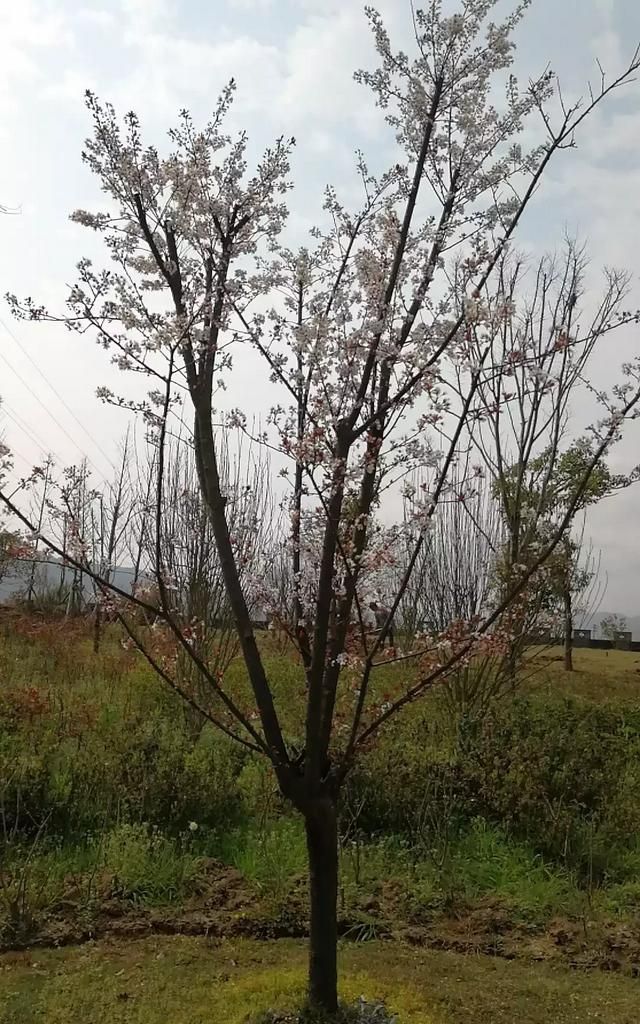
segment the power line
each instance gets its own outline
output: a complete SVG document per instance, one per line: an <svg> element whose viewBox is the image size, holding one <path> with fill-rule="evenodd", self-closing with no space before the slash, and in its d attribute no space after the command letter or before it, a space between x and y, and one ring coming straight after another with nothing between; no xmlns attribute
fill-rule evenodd
<svg viewBox="0 0 640 1024"><path fill-rule="evenodd" d="M3 399L0 409L9 419L13 421L14 425L32 441L42 452L44 456L51 455L59 465L64 465L65 460L61 458L58 452L49 445L43 442L36 433L15 410L11 409ZM91 463L96 471L99 475L97 482L109 485L105 476ZM89 462L92 462L87 455L77 445L76 447L81 456ZM29 462L21 453L20 455L21 460L33 468L33 462ZM12 443L10 447L12 452L17 452Z"/></svg>
<svg viewBox="0 0 640 1024"><path fill-rule="evenodd" d="M44 457L52 456L59 465L64 466L65 460L50 446L45 444L38 436L15 411L10 409L4 400L1 409L4 414L12 420L16 427L26 435L41 451ZM29 462L22 454L18 453L13 444L10 444L10 451L19 455L22 460L33 468L33 461ZM105 476L101 473L96 482L110 486ZM82 449L78 448L80 455L85 459L90 462L89 458L85 454ZM93 465L97 473L101 472Z"/></svg>
<svg viewBox="0 0 640 1024"><path fill-rule="evenodd" d="M49 450L60 462L59 455L43 442L26 422L13 410L3 400L2 409L3 413L11 419L21 432L25 434L31 441L45 453Z"/></svg>
<svg viewBox="0 0 640 1024"><path fill-rule="evenodd" d="M16 457L22 462L30 469L33 469L33 465L32 461L28 460L23 454L12 445L9 453L11 458Z"/></svg>
<svg viewBox="0 0 640 1024"><path fill-rule="evenodd" d="M9 448L9 456L13 463L14 458L19 459L29 470L33 470L34 466L33 460L28 459L12 442ZM20 426L14 417L7 408L6 403L3 402L0 411L2 414L10 417L16 425ZM40 444L33 437L34 443ZM12 464L12 469L16 472L15 468Z"/></svg>
<svg viewBox="0 0 640 1024"><path fill-rule="evenodd" d="M53 421L71 442L76 449L93 467L96 472L101 473L93 460L82 450L75 440L52 412L47 407L43 401L36 393L31 386L15 368L2 352L0 352L0 359L4 362L33 397L50 417Z"/></svg>
<svg viewBox="0 0 640 1024"><path fill-rule="evenodd" d="M10 337L29 361L51 391L61 403L69 414L95 447L105 459L111 468L115 470L115 467L111 459L79 419L62 396L41 370L29 352L17 337L14 331L8 326L4 320L0 316L0 325Z"/></svg>

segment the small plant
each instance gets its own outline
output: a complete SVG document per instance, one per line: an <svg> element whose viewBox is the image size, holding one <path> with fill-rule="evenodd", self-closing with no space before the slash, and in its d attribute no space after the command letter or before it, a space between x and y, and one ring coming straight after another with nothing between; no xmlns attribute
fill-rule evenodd
<svg viewBox="0 0 640 1024"><path fill-rule="evenodd" d="M46 819L41 825L24 857L9 859L9 844L5 842L0 849L0 937L19 943L28 941L37 930L39 918L48 905L52 902L52 888L47 873L35 870L34 860L47 824Z"/></svg>
<svg viewBox="0 0 640 1024"><path fill-rule="evenodd" d="M0 936L11 941L26 941L36 932L41 891L41 886L37 886L37 891L34 891L33 878L28 863L0 870Z"/></svg>
<svg viewBox="0 0 640 1024"><path fill-rule="evenodd" d="M240 828L220 836L215 852L223 860L232 865L261 888L272 895L283 896L289 891L292 878L305 872L305 841L301 823L292 817L284 817L260 828Z"/></svg>
<svg viewBox="0 0 640 1024"><path fill-rule="evenodd" d="M381 929L379 922L367 915L366 919L359 921L346 930L344 934L344 938L357 943L364 943L374 941L380 937Z"/></svg>
<svg viewBox="0 0 640 1024"><path fill-rule="evenodd" d="M289 1013L285 1012L269 1012L253 1019L250 1024L399 1024L398 1018L390 1013L382 1003L371 1003L361 997L354 1006L342 1006L337 1015L327 1016L317 1011L306 1009Z"/></svg>
<svg viewBox="0 0 640 1024"><path fill-rule="evenodd" d="M177 840L163 836L154 826L125 824L114 829L106 838L103 848L104 865L113 876L112 888L115 896L141 902L172 901L184 895L198 874L200 860L189 851L189 838L185 836Z"/></svg>

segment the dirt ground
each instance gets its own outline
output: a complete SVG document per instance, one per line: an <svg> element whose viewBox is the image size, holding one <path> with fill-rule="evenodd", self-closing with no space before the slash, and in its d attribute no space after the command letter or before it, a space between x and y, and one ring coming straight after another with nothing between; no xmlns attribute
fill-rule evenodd
<svg viewBox="0 0 640 1024"><path fill-rule="evenodd" d="M395 940L406 946L524 961L544 962L577 969L616 972L640 979L640 917L624 921L555 918L545 928L517 920L507 907L490 897L469 905L459 904L454 914L428 912L407 922L401 895L393 884L383 885L340 920L340 935L355 945L375 939ZM251 886L238 871L211 859L206 865L199 891L182 904L155 908L137 905L108 894L98 895L90 913L74 900L73 890L68 891L64 901L46 916L35 936L6 939L0 951L61 947L101 939L129 940L158 935L202 936L209 939L256 939L303 938L307 936L306 895L302 879L279 903L268 899Z"/></svg>

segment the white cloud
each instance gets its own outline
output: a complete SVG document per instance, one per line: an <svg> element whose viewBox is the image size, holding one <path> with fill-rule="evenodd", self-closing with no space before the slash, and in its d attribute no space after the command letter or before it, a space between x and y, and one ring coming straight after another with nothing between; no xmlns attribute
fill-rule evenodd
<svg viewBox="0 0 640 1024"><path fill-rule="evenodd" d="M379 132L380 120L368 91L353 80L353 72L363 66L371 66L376 60L370 30L361 4L355 1L322 3L310 0L302 5L309 12L303 21L290 33L285 43L286 57L286 77L281 102L294 119L305 122L313 118L316 125L336 124L357 125L360 131L371 134ZM388 3L377 6L387 10L390 27L400 23L406 30L408 18L398 18L398 6Z"/></svg>
<svg viewBox="0 0 640 1024"><path fill-rule="evenodd" d="M594 5L597 10L606 21L611 21L613 18L615 7L615 0L594 0Z"/></svg>
<svg viewBox="0 0 640 1024"><path fill-rule="evenodd" d="M169 0L120 0L121 14L128 31L142 33L157 29L169 21L175 9Z"/></svg>
<svg viewBox="0 0 640 1024"><path fill-rule="evenodd" d="M111 28L117 23L114 13L103 8L82 8L77 11L75 16L79 23L85 23L91 26L96 26L100 28Z"/></svg>
<svg viewBox="0 0 640 1024"><path fill-rule="evenodd" d="M96 81L93 75L89 71L72 68L65 68L60 77L45 81L42 85L39 94L44 100L57 102L61 101L68 102L77 106L81 103L84 92L88 89L95 91L96 87Z"/></svg>
<svg viewBox="0 0 640 1024"><path fill-rule="evenodd" d="M45 9L35 0L25 0L20 4L0 4L0 112L6 117L19 110L24 91L30 88L44 77L42 65L42 51L57 49L63 52L72 42L73 36L62 13Z"/></svg>
<svg viewBox="0 0 640 1024"><path fill-rule="evenodd" d="M160 120L168 127L180 107L196 103L202 108L199 112L203 117L213 108L217 94L230 78L236 76L238 84L236 107L243 112L264 114L278 95L281 58L276 48L248 37L228 38L216 43L202 42L187 38L179 38L160 33L151 33L137 39L128 33L131 56L130 70L111 86L110 94L118 106L128 110L131 106Z"/></svg>
<svg viewBox="0 0 640 1024"><path fill-rule="evenodd" d="M262 12L272 10L274 6L274 0L229 0L229 5L231 9L243 11L258 11Z"/></svg>

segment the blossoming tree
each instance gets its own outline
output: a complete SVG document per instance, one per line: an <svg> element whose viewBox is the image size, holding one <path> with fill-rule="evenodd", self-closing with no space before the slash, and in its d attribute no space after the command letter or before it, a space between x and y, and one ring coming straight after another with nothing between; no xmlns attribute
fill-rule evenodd
<svg viewBox="0 0 640 1024"><path fill-rule="evenodd" d="M30 557L32 552L31 546L6 520L4 516L0 514L0 583L4 577L13 575L20 566L21 559ZM0 435L0 489L10 497L14 497L27 488L32 481L37 471L36 469L29 479L22 479L14 489L9 490L9 479L13 470L13 460L10 448L4 442Z"/></svg>
<svg viewBox="0 0 640 1024"><path fill-rule="evenodd" d="M0 581L7 570L11 559L11 550L13 539L11 532L7 531L2 518L0 518ZM0 437L0 486L3 486L5 478L12 468L12 463L10 457L10 449L3 442Z"/></svg>
<svg viewBox="0 0 640 1024"><path fill-rule="evenodd" d="M113 109L86 95L94 129L83 156L107 197L103 213L76 212L73 219L102 235L111 265L100 268L81 260L64 319L72 330L92 329L119 366L153 382L145 401L101 390L102 398L140 410L157 434L157 510L162 510L164 447L177 395L191 404L197 470L252 695L249 704L201 659L172 617L161 556L157 561L160 614L178 650L190 652L210 692L209 720L229 735L270 760L281 791L304 818L309 858L310 908L309 1001L331 1013L337 1008L337 808L341 786L355 759L389 721L465 660L506 641L504 623L568 526L592 471L635 410L639 395L639 364L627 365L594 430L593 453L554 531L535 559L514 573L509 586L474 622L456 623L437 640L403 651L383 650L384 630L372 639L364 626L365 584L379 553L371 529L374 511L406 474L430 468L430 488L414 495L406 522L413 543L394 547L406 553L388 604L389 624L403 598L440 501L449 494L451 472L476 420L486 415L485 395L504 361L514 358L513 336L497 329L515 310L492 280L552 159L575 139L590 111L638 69L638 55L610 84L604 79L583 107L554 97L555 78L548 71L521 90L513 73L513 33L530 3L525 0L499 25L489 20L497 0L461 0L458 13L447 18L436 0L415 14L415 56L393 50L380 16L368 9L380 66L356 77L371 90L396 138L397 162L376 176L362 156L357 163L363 194L359 210L346 209L333 187L326 190L323 221L309 250L288 250L283 245L292 140L278 139L249 174L246 137L227 134L223 124L234 94L233 82L223 92L210 122L200 131L183 111L167 155L143 144L140 123L132 112L120 123ZM215 406L221 386L233 395L238 363L244 362L259 388L274 392L269 421L258 438L290 466L292 572L298 647L306 680L295 746L287 732L250 615L247 588L257 585L242 575L220 473ZM395 658L402 681L383 700L376 679L380 666ZM17 315L43 320L56 318L34 302L12 300ZM248 401L227 412L227 425L251 431ZM534 354L525 350L520 363L533 381L541 371ZM171 664L145 651L159 674L170 681ZM629 319L616 309L611 320Z"/></svg>

